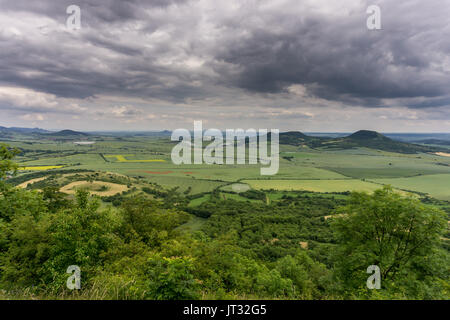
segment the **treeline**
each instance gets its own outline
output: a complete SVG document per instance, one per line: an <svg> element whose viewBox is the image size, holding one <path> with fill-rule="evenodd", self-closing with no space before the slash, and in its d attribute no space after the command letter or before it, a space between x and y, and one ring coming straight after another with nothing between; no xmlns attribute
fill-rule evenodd
<svg viewBox="0 0 450 320"><path fill-rule="evenodd" d="M47 176L50 174L54 175L57 174L64 174L79 173L94 172L93 170L81 169L74 169L56 170L52 169L54 170L43 171L39 171L22 175L10 178L7 182L13 185L18 185L22 183L30 180Z"/></svg>

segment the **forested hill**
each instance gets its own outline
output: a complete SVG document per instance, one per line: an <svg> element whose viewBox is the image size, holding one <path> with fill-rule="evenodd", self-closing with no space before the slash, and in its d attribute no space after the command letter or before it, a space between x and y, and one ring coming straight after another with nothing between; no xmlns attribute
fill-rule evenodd
<svg viewBox="0 0 450 320"><path fill-rule="evenodd" d="M8 128L6 127L0 126L0 138L13 138L17 136L17 135L22 136L33 136L41 134L49 133L50 131L38 128L30 128L12 127Z"/></svg>
<svg viewBox="0 0 450 320"><path fill-rule="evenodd" d="M47 133L46 136L82 136L89 136L89 134L81 132L70 130L62 130L62 131L51 133Z"/></svg>
<svg viewBox="0 0 450 320"><path fill-rule="evenodd" d="M422 152L436 152L443 150L441 148L421 145L397 141L391 139L375 131L364 130L360 130L346 137L338 138L316 137L306 135L300 132L290 132L280 133L280 144L284 144L298 146L307 146L311 148L342 149L348 149L362 147L391 152L411 154Z"/></svg>

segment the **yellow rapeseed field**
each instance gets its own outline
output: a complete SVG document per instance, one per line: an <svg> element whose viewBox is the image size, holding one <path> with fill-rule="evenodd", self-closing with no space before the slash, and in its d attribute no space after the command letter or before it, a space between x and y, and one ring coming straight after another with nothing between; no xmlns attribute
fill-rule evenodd
<svg viewBox="0 0 450 320"><path fill-rule="evenodd" d="M40 171L54 169L62 168L63 166L61 165L59 166L35 166L19 167L18 170L33 171Z"/></svg>
<svg viewBox="0 0 450 320"><path fill-rule="evenodd" d="M106 155L106 157L110 157L117 158L115 159L119 162L165 162L165 160L161 159L140 160L129 160L124 157L129 156L134 156L132 155Z"/></svg>

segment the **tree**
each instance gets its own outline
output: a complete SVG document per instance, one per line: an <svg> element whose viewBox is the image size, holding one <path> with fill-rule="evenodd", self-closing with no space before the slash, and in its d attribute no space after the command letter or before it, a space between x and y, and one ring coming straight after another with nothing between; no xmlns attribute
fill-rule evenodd
<svg viewBox="0 0 450 320"><path fill-rule="evenodd" d="M12 160L19 152L19 150L15 148L12 149L7 146L9 145L4 144L0 144L0 179L6 178L5 177L8 172L16 172L17 168L17 166Z"/></svg>
<svg viewBox="0 0 450 320"><path fill-rule="evenodd" d="M123 233L125 237L129 237L134 234L143 241L148 244L154 246L159 246L174 232L176 228L189 220L189 215L181 211L171 209L161 208L161 204L156 201L147 199L141 196L135 196L137 197L126 199L121 205L124 222L124 228Z"/></svg>
<svg viewBox="0 0 450 320"><path fill-rule="evenodd" d="M339 209L340 217L334 219L332 226L337 240L340 245L335 257L337 273L347 289L356 288L364 288L368 275L366 271L369 265L377 265L380 269L382 283L387 287L397 286L407 279L417 281L429 279L437 272L430 269L437 264L433 262L441 256L440 247L440 238L446 226L445 214L439 210L422 204L419 200L409 197L403 197L387 186L371 195L364 193L352 193L349 204Z"/></svg>
<svg viewBox="0 0 450 320"><path fill-rule="evenodd" d="M69 207L72 203L67 199L65 194L59 191L59 188L55 186L48 186L43 188L43 199L47 202L47 206L50 212L55 212L61 209Z"/></svg>
<svg viewBox="0 0 450 320"><path fill-rule="evenodd" d="M177 300L196 299L200 298L200 287L199 282L195 279L193 274L194 270L194 265L192 259L189 257L173 257L169 258L165 257L156 256L148 260L148 269L149 283L148 298L159 300Z"/></svg>
<svg viewBox="0 0 450 320"><path fill-rule="evenodd" d="M57 289L63 288L67 277L66 270L69 265L76 265L80 267L83 273L84 284L95 274L97 269L103 264L104 256L105 252L117 243L117 238L114 233L114 230L119 224L109 210L100 210L100 204L97 198L89 199L89 192L79 189L76 193L76 199L75 203L64 210L60 210L49 216L48 228L44 231L50 236L49 243L49 258L43 265L44 276L42 277L41 281L50 285Z"/></svg>

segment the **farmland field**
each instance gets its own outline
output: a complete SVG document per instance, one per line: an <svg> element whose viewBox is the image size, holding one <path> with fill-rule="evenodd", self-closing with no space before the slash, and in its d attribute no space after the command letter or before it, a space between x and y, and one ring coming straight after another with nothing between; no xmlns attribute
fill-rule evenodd
<svg viewBox="0 0 450 320"><path fill-rule="evenodd" d="M442 154L419 153L415 154L404 154L364 148L333 150L314 149L300 146L280 145L280 168L276 175L262 177L260 173L260 165L174 165L169 155L174 144L166 137L127 136L123 137L107 136L96 136L92 138L95 144L76 144L71 141L35 140L7 141L11 146L19 148L22 152L18 155L19 176L41 171L51 174L58 171L83 170L98 172L110 172L141 180L145 183L155 184L165 189L175 189L190 195L211 192L216 189L238 193L242 190L233 190L233 184L243 183L252 188L260 190L301 190L318 192L372 191L386 184L391 184L396 188L422 193L427 193L440 199L450 200L448 180L450 176L450 158ZM30 176L30 180L41 176ZM20 183L26 182L24 177Z"/></svg>
<svg viewBox="0 0 450 320"><path fill-rule="evenodd" d="M324 180L243 180L243 182L249 184L252 188L266 190L272 189L279 190L301 190L317 192L329 192L362 191L370 192L380 188L380 186L375 184L355 179L335 180L328 180L322 179Z"/></svg>
<svg viewBox="0 0 450 320"><path fill-rule="evenodd" d="M425 193L437 199L450 201L450 174L438 174L434 175L428 175L405 178L385 179L375 179L374 181L378 183L387 184L394 186L393 187Z"/></svg>
<svg viewBox="0 0 450 320"><path fill-rule="evenodd" d="M18 170L25 171L41 171L45 170L58 169L63 167L62 165L58 166L54 166L49 165L45 166L29 166L19 167Z"/></svg>

